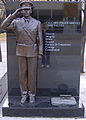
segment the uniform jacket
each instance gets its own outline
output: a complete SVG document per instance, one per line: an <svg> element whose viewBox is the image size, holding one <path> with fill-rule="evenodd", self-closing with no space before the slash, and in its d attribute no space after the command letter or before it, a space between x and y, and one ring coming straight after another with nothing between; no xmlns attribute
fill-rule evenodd
<svg viewBox="0 0 86 120"><path fill-rule="evenodd" d="M11 30L15 32L16 34L17 39L16 42L17 43L16 48L16 55L18 56L33 57L37 56L37 54L38 54L42 55L43 53L43 45L42 34L41 25L40 21L37 20L31 17L28 18L28 20L27 22L25 18L16 18L15 20L13 15L9 15L3 22L1 25L2 29L9 30Z"/></svg>

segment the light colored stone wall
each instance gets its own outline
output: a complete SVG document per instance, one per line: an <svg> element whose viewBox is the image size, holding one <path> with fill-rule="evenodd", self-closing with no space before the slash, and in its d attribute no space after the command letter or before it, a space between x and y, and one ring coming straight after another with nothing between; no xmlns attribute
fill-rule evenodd
<svg viewBox="0 0 86 120"><path fill-rule="evenodd" d="M0 79L0 102L1 102L7 92L7 73L3 74L5 75Z"/></svg>

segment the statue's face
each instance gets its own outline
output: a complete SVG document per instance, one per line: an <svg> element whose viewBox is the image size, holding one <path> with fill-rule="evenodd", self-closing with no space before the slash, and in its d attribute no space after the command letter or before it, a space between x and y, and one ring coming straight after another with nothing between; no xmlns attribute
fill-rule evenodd
<svg viewBox="0 0 86 120"><path fill-rule="evenodd" d="M22 12L23 16L27 18L28 17L31 15L32 11L31 9L29 10L26 9L22 10Z"/></svg>
<svg viewBox="0 0 86 120"><path fill-rule="evenodd" d="M22 4L22 9L23 7L27 9L24 9L21 11L24 17L26 18L30 16L32 12L31 6L28 4L24 4L23 6ZM26 8L29 7L29 9Z"/></svg>

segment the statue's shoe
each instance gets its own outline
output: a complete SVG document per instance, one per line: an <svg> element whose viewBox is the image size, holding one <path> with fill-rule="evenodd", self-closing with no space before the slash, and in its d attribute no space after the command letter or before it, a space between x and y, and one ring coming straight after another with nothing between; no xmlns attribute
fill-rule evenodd
<svg viewBox="0 0 86 120"><path fill-rule="evenodd" d="M29 103L35 103L35 95L33 94L29 94Z"/></svg>
<svg viewBox="0 0 86 120"><path fill-rule="evenodd" d="M24 104L26 101L28 96L26 95L22 95L21 102L21 104Z"/></svg>

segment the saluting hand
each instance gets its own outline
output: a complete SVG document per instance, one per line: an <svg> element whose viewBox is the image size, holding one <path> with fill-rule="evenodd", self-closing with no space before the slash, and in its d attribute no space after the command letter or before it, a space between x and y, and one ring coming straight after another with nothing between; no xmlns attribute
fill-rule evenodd
<svg viewBox="0 0 86 120"><path fill-rule="evenodd" d="M38 55L38 58L41 59L42 57L42 55Z"/></svg>
<svg viewBox="0 0 86 120"><path fill-rule="evenodd" d="M30 7L23 7L16 9L14 13L12 15L16 17L18 15L22 12L21 11L26 9L29 10L32 8Z"/></svg>
<svg viewBox="0 0 86 120"><path fill-rule="evenodd" d="M14 13L12 15L16 17L16 16L20 14L22 10L22 8L17 8L19 9L16 9Z"/></svg>

